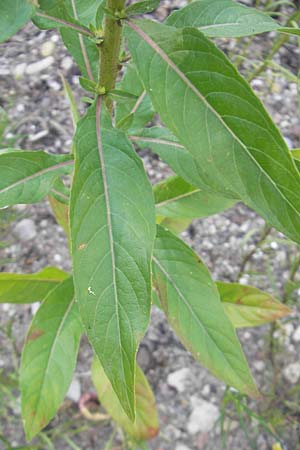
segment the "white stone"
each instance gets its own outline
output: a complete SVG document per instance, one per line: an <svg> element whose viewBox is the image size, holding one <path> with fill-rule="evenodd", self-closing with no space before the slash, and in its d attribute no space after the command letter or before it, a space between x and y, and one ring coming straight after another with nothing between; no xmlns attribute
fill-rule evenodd
<svg viewBox="0 0 300 450"><path fill-rule="evenodd" d="M293 341L298 343L299 341L300 343L300 327L297 327L294 333L292 339L293 337Z"/></svg>
<svg viewBox="0 0 300 450"><path fill-rule="evenodd" d="M75 377L72 381L68 391L66 395L69 399L76 403L80 400L81 394L81 386L79 380L76 378Z"/></svg>
<svg viewBox="0 0 300 450"><path fill-rule="evenodd" d="M297 383L300 377L300 363L292 363L285 367L283 371L283 374L286 380L293 384Z"/></svg>
<svg viewBox="0 0 300 450"><path fill-rule="evenodd" d="M45 70L53 64L54 62L55 61L53 56L49 56L40 60L27 66L26 70L26 74L31 75L41 72Z"/></svg>
<svg viewBox="0 0 300 450"><path fill-rule="evenodd" d="M71 57L67 56L65 57L64 57L61 63L61 67L66 71L70 70L71 69L73 65L73 61Z"/></svg>
<svg viewBox="0 0 300 450"><path fill-rule="evenodd" d="M183 392L186 388L187 383L188 379L190 376L190 370L187 368L183 368L169 374L167 378L167 381L168 385L174 388L179 392Z"/></svg>
<svg viewBox="0 0 300 450"><path fill-rule="evenodd" d="M36 227L34 221L30 219L23 219L15 226L14 231L17 237L18 237L20 241L25 242L29 241L35 238L37 234Z"/></svg>
<svg viewBox="0 0 300 450"><path fill-rule="evenodd" d="M16 79L20 79L24 75L26 68L26 63L21 63L17 65L16 66L13 71L14 76Z"/></svg>
<svg viewBox="0 0 300 450"><path fill-rule="evenodd" d="M211 431L214 425L218 419L220 414L218 408L213 404L206 401L202 399L196 398L192 398L193 409L188 421L187 429L190 434L196 434L200 432L207 432Z"/></svg>
<svg viewBox="0 0 300 450"><path fill-rule="evenodd" d="M265 365L264 361L263 361L258 360L253 362L253 366L256 371L261 372L265 369Z"/></svg>
<svg viewBox="0 0 300 450"><path fill-rule="evenodd" d="M190 448L183 444L180 444L176 445L176 446L175 450L190 450Z"/></svg>
<svg viewBox="0 0 300 450"><path fill-rule="evenodd" d="M55 47L55 45L53 41L47 41L43 43L41 47L41 54L43 57L47 57L53 54Z"/></svg>

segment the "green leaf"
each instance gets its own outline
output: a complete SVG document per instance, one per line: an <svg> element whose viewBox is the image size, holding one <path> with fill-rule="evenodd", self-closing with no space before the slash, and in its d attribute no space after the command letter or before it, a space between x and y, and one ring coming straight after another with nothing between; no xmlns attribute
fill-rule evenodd
<svg viewBox="0 0 300 450"><path fill-rule="evenodd" d="M50 191L55 180L60 175L70 173L73 167L73 162L70 156L64 155L51 155L41 151L16 151L0 154L0 207L4 207L8 205L34 203L38 202L44 198Z"/></svg>
<svg viewBox="0 0 300 450"><path fill-rule="evenodd" d="M166 21L166 24L173 26L177 28L192 27L197 28L209 37L225 37L229 38L247 36L280 29L279 24L266 14L253 8L247 7L233 0L198 0L171 14Z"/></svg>
<svg viewBox="0 0 300 450"><path fill-rule="evenodd" d="M235 204L234 200L227 199L201 190L191 185L178 176L173 176L154 186L154 194L156 206L156 214L163 217L192 219L209 216L223 211L231 207Z"/></svg>
<svg viewBox="0 0 300 450"><path fill-rule="evenodd" d="M54 416L60 406L69 387L75 367L82 329L74 298L73 283L71 277L58 285L45 299L34 318L29 329L22 354L20 373L20 379L22 414L26 436L29 441L41 430L45 427Z"/></svg>
<svg viewBox="0 0 300 450"><path fill-rule="evenodd" d="M118 89L128 92L137 97L137 98L129 100L125 103L117 103L116 112L116 119L117 127L125 129L131 133L144 127L149 122L153 119L154 113L149 96L145 93L144 87L134 65L130 64L126 69L124 76L120 83L118 85Z"/></svg>
<svg viewBox="0 0 300 450"><path fill-rule="evenodd" d="M149 148L161 157L161 159L167 163L173 170L173 171L187 182L193 185L197 186L199 182L199 176L195 161L191 153L186 150L183 145L181 145L171 132L165 128L159 127L152 127L134 131L129 136L130 140L138 145L142 149Z"/></svg>
<svg viewBox="0 0 300 450"><path fill-rule="evenodd" d="M95 93L97 88L97 84L93 81L89 79L83 77L79 77L79 80L81 87L89 92Z"/></svg>
<svg viewBox="0 0 300 450"><path fill-rule="evenodd" d="M88 337L127 415L133 419L134 415L135 396L134 391L135 356L138 345L148 325L150 311L151 291L151 283L150 268L153 242L155 237L155 217L152 190L141 161L123 132L113 128L99 96L95 105L89 108L87 115L79 122L75 140L75 145L77 154L74 180L72 188L70 217L75 288L80 312Z"/></svg>
<svg viewBox="0 0 300 450"><path fill-rule="evenodd" d="M114 100L125 101L127 104L128 100L134 100L135 102L139 99L138 98L137 96L126 91L117 89L112 89L114 90L109 91L109 94Z"/></svg>
<svg viewBox="0 0 300 450"><path fill-rule="evenodd" d="M132 4L126 8L126 12L127 16L132 16L142 14L147 14L152 12L156 9L157 9L160 3L160 0L146 0L144 1L136 2Z"/></svg>
<svg viewBox="0 0 300 450"><path fill-rule="evenodd" d="M277 30L282 33L289 34L297 36L300 36L300 28L290 27L281 27Z"/></svg>
<svg viewBox="0 0 300 450"><path fill-rule="evenodd" d="M229 283L217 282L217 286L225 312L235 328L259 326L274 321L291 313L292 311L285 305L281 303L270 295L256 288L235 283Z"/></svg>
<svg viewBox="0 0 300 450"><path fill-rule="evenodd" d="M0 303L18 303L23 304L36 302L44 299L46 295L64 280L68 278L68 274L55 267L48 267L37 273L29 274L0 273Z"/></svg>
<svg viewBox="0 0 300 450"><path fill-rule="evenodd" d="M138 365L136 367L136 383L135 387L136 397L136 419L133 423L123 411L122 407L98 359L95 356L92 366L92 379L96 389L100 403L101 403L116 423L131 436L136 440L147 440L156 436L159 430L158 419L154 396L146 377Z"/></svg>
<svg viewBox="0 0 300 450"><path fill-rule="evenodd" d="M9 119L7 114L3 108L1 106L0 109L0 149L1 147L2 142L6 128L9 123Z"/></svg>
<svg viewBox="0 0 300 450"><path fill-rule="evenodd" d="M251 396L257 396L257 390L233 327L224 312L217 289L206 267L195 253L183 242L178 238L162 228L158 227L153 259L153 267L154 283L163 309L170 324L182 342L198 361L202 363L216 376L226 383Z"/></svg>
<svg viewBox="0 0 300 450"><path fill-rule="evenodd" d="M66 97L69 102L73 125L76 130L77 123L80 117L80 114L78 110L76 101L75 99L70 85L64 76L61 73L61 78L63 83L64 91Z"/></svg>
<svg viewBox="0 0 300 450"><path fill-rule="evenodd" d="M54 215L58 224L62 227L67 235L69 235L69 202L70 194L69 189L66 188L61 179L56 180L54 185L50 192L48 199Z"/></svg>
<svg viewBox="0 0 300 450"><path fill-rule="evenodd" d="M230 195L234 198L239 198L258 213L273 226L295 241L300 243L300 176L283 138L258 99L249 86L222 52L198 30L187 28L178 30L156 23L142 20L140 27L130 21L126 32L131 53L137 65L140 76L156 110L165 124L192 155L196 164L198 179L197 187L209 189L226 197Z"/></svg>
<svg viewBox="0 0 300 450"><path fill-rule="evenodd" d="M0 7L1 12L0 17L0 43L8 39L12 36L24 26L30 19L34 13L34 6L32 1L28 0L1 0Z"/></svg>

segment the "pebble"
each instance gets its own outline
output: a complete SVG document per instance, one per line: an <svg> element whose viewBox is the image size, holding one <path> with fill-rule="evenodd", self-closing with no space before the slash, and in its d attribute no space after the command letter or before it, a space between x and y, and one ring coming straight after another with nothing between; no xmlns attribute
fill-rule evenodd
<svg viewBox="0 0 300 450"><path fill-rule="evenodd" d="M68 399L69 399L76 403L80 400L81 394L81 386L79 380L76 378L75 377L72 381L68 391L66 395Z"/></svg>
<svg viewBox="0 0 300 450"><path fill-rule="evenodd" d="M48 57L41 59L41 60L34 63L28 65L26 69L26 74L31 75L41 72L45 70L53 64L54 62L55 61L53 56L48 56Z"/></svg>
<svg viewBox="0 0 300 450"><path fill-rule="evenodd" d="M179 392L181 393L185 391L187 384L188 381L190 377L190 369L186 368L183 368L169 374L167 378L167 381L168 385L174 388Z"/></svg>
<svg viewBox="0 0 300 450"><path fill-rule="evenodd" d="M25 72L27 66L26 63L21 63L17 65L16 65L13 71L13 74L16 79L18 79L22 78Z"/></svg>
<svg viewBox="0 0 300 450"><path fill-rule="evenodd" d="M35 238L37 234L36 227L34 221L31 219L23 219L15 226L14 231L16 235L20 241L25 242L29 241Z"/></svg>
<svg viewBox="0 0 300 450"><path fill-rule="evenodd" d="M300 363L296 362L298 363L292 363L286 366L283 370L283 374L286 380L290 382L292 384L296 384L298 381L300 377Z"/></svg>
<svg viewBox="0 0 300 450"><path fill-rule="evenodd" d="M190 450L190 448L183 444L178 444L177 446L176 444L175 450Z"/></svg>
<svg viewBox="0 0 300 450"><path fill-rule="evenodd" d="M43 43L41 47L41 54L43 57L47 57L53 54L55 47L55 45L53 41L47 41Z"/></svg>
<svg viewBox="0 0 300 450"><path fill-rule="evenodd" d="M65 71L69 71L72 67L73 65L73 61L71 57L67 56L65 57L64 57L61 63L62 70L63 68Z"/></svg>
<svg viewBox="0 0 300 450"><path fill-rule="evenodd" d="M263 372L264 368L265 370L265 365L264 361L261 361L257 360L259 361L254 361L253 364L253 368L258 372Z"/></svg>
<svg viewBox="0 0 300 450"><path fill-rule="evenodd" d="M297 327L294 333L292 338L294 342L298 343L299 341L300 343L300 326L298 327Z"/></svg>
<svg viewBox="0 0 300 450"><path fill-rule="evenodd" d="M193 407L192 412L188 420L187 429L190 434L196 434L199 432L207 432L211 431L215 423L219 417L219 409L215 405L204 400L196 397L192 397L191 402L192 400Z"/></svg>

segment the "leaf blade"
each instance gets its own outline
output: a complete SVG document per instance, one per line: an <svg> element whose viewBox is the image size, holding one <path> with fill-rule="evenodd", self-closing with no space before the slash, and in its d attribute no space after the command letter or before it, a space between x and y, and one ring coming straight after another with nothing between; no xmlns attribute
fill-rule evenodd
<svg viewBox="0 0 300 450"><path fill-rule="evenodd" d="M92 364L92 379L98 395L99 400L110 415L129 435L134 437L137 441L151 439L157 435L159 428L157 411L155 405L155 399L152 391L147 379L138 365L136 367L136 419L134 424L123 411L117 396L114 392L108 379L98 359L95 357Z"/></svg>
<svg viewBox="0 0 300 450"><path fill-rule="evenodd" d="M90 107L86 117L79 122L75 142L77 161L71 195L71 205L70 216L75 288L81 316L91 343L124 409L129 417L134 418L134 382L135 356L138 344L146 329L149 320L151 295L150 266L155 230L154 204L151 187L147 179L141 162L123 133L112 127L99 97L95 105ZM89 137L88 143L86 139L87 133Z"/></svg>
<svg viewBox="0 0 300 450"><path fill-rule="evenodd" d="M68 155L64 156L60 155L51 155L41 151L11 151L9 152L0 154L0 207L22 203L33 203L38 202L44 198L49 192L55 180L59 175L71 173L73 163L72 158Z"/></svg>
<svg viewBox="0 0 300 450"><path fill-rule="evenodd" d="M182 342L198 361L202 362L214 375L243 392L251 396L257 396L258 392L232 325L223 310L216 287L211 279L209 272L204 265L188 246L179 239L159 226L158 229L153 260L154 283L163 309L170 324L174 329Z"/></svg>
<svg viewBox="0 0 300 450"><path fill-rule="evenodd" d="M274 321L291 313L291 310L285 305L281 303L269 294L251 286L247 286L236 283L230 283L216 282L217 286L225 312L233 324L237 328L259 326Z"/></svg>
<svg viewBox="0 0 300 450"><path fill-rule="evenodd" d="M34 13L34 8L33 4L29 1L23 0L2 0L1 4L0 27L0 42L4 42L12 36L24 26L30 19Z"/></svg>
<svg viewBox="0 0 300 450"><path fill-rule="evenodd" d="M68 274L55 267L48 267L36 273L28 274L0 273L0 303L31 303L40 301L53 289L64 280L68 278Z"/></svg>
<svg viewBox="0 0 300 450"><path fill-rule="evenodd" d="M130 49L146 89L163 121L192 155L195 161L198 174L198 186L228 196L238 197L246 204L255 210L276 228L298 243L300 239L300 201L295 193L300 187L299 173L289 153L287 146L279 132L260 102L246 82L221 52L199 31L189 28L178 30L152 22L143 20L139 22L143 28L130 21L126 33ZM195 57L199 54L205 55L205 58Z"/></svg>
<svg viewBox="0 0 300 450"><path fill-rule="evenodd" d="M31 440L38 432L46 426L56 413L69 387L75 367L82 329L74 299L73 283L70 277L55 288L46 298L35 316L29 329L21 360L20 377L22 415L24 427L27 439Z"/></svg>
<svg viewBox="0 0 300 450"><path fill-rule="evenodd" d="M199 0L189 4L180 10L173 13L167 19L166 24L180 28L191 26L197 28L209 37L224 37L228 38L248 36L266 32L275 31L281 28L279 24L266 14L254 8L251 8L231 0Z"/></svg>

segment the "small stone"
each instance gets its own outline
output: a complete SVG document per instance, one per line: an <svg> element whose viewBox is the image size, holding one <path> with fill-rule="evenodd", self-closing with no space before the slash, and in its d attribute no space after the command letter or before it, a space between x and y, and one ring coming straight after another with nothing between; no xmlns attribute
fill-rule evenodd
<svg viewBox="0 0 300 450"><path fill-rule="evenodd" d="M180 393L185 391L188 379L190 376L190 370L187 368L183 368L169 374L167 378L167 381L168 385L176 389Z"/></svg>
<svg viewBox="0 0 300 450"><path fill-rule="evenodd" d="M47 57L53 54L55 47L55 45L53 41L47 41L43 43L41 47L41 54L43 57Z"/></svg>
<svg viewBox="0 0 300 450"><path fill-rule="evenodd" d="M22 78L26 70L26 63L22 63L17 65L16 66L13 71L13 73L15 78L18 79Z"/></svg>
<svg viewBox="0 0 300 450"><path fill-rule="evenodd" d="M79 380L76 378L75 377L72 381L68 391L66 395L69 399L76 403L80 400L81 394L81 386Z"/></svg>
<svg viewBox="0 0 300 450"><path fill-rule="evenodd" d="M190 434L196 434L200 432L207 432L211 431L220 414L218 408L213 404L206 401L202 399L196 398L192 398L193 408L192 412L188 420L187 429Z"/></svg>
<svg viewBox="0 0 300 450"><path fill-rule="evenodd" d="M71 57L67 56L65 57L64 57L61 63L62 70L63 68L65 71L69 71L72 67L73 65L73 61Z"/></svg>
<svg viewBox="0 0 300 450"><path fill-rule="evenodd" d="M254 369L258 372L262 372L265 368L265 363L262 361L261 361L257 360L259 361L254 361L253 364Z"/></svg>
<svg viewBox="0 0 300 450"><path fill-rule="evenodd" d="M176 446L175 450L190 450L190 448L183 444L180 444L176 445Z"/></svg>
<svg viewBox="0 0 300 450"><path fill-rule="evenodd" d="M34 221L30 219L23 219L15 226L14 231L16 235L20 241L25 242L29 241L35 238L37 234L36 227Z"/></svg>
<svg viewBox="0 0 300 450"><path fill-rule="evenodd" d="M283 374L286 380L293 384L297 383L300 377L300 363L292 363L285 367L283 371Z"/></svg>
<svg viewBox="0 0 300 450"><path fill-rule="evenodd" d="M297 327L297 328L294 333L292 339L293 337L293 341L297 343L300 342L300 327Z"/></svg>
<svg viewBox="0 0 300 450"><path fill-rule="evenodd" d="M41 72L45 70L53 64L54 62L55 61L53 56L49 56L45 58L38 61L27 66L26 70L26 74L31 75Z"/></svg>

